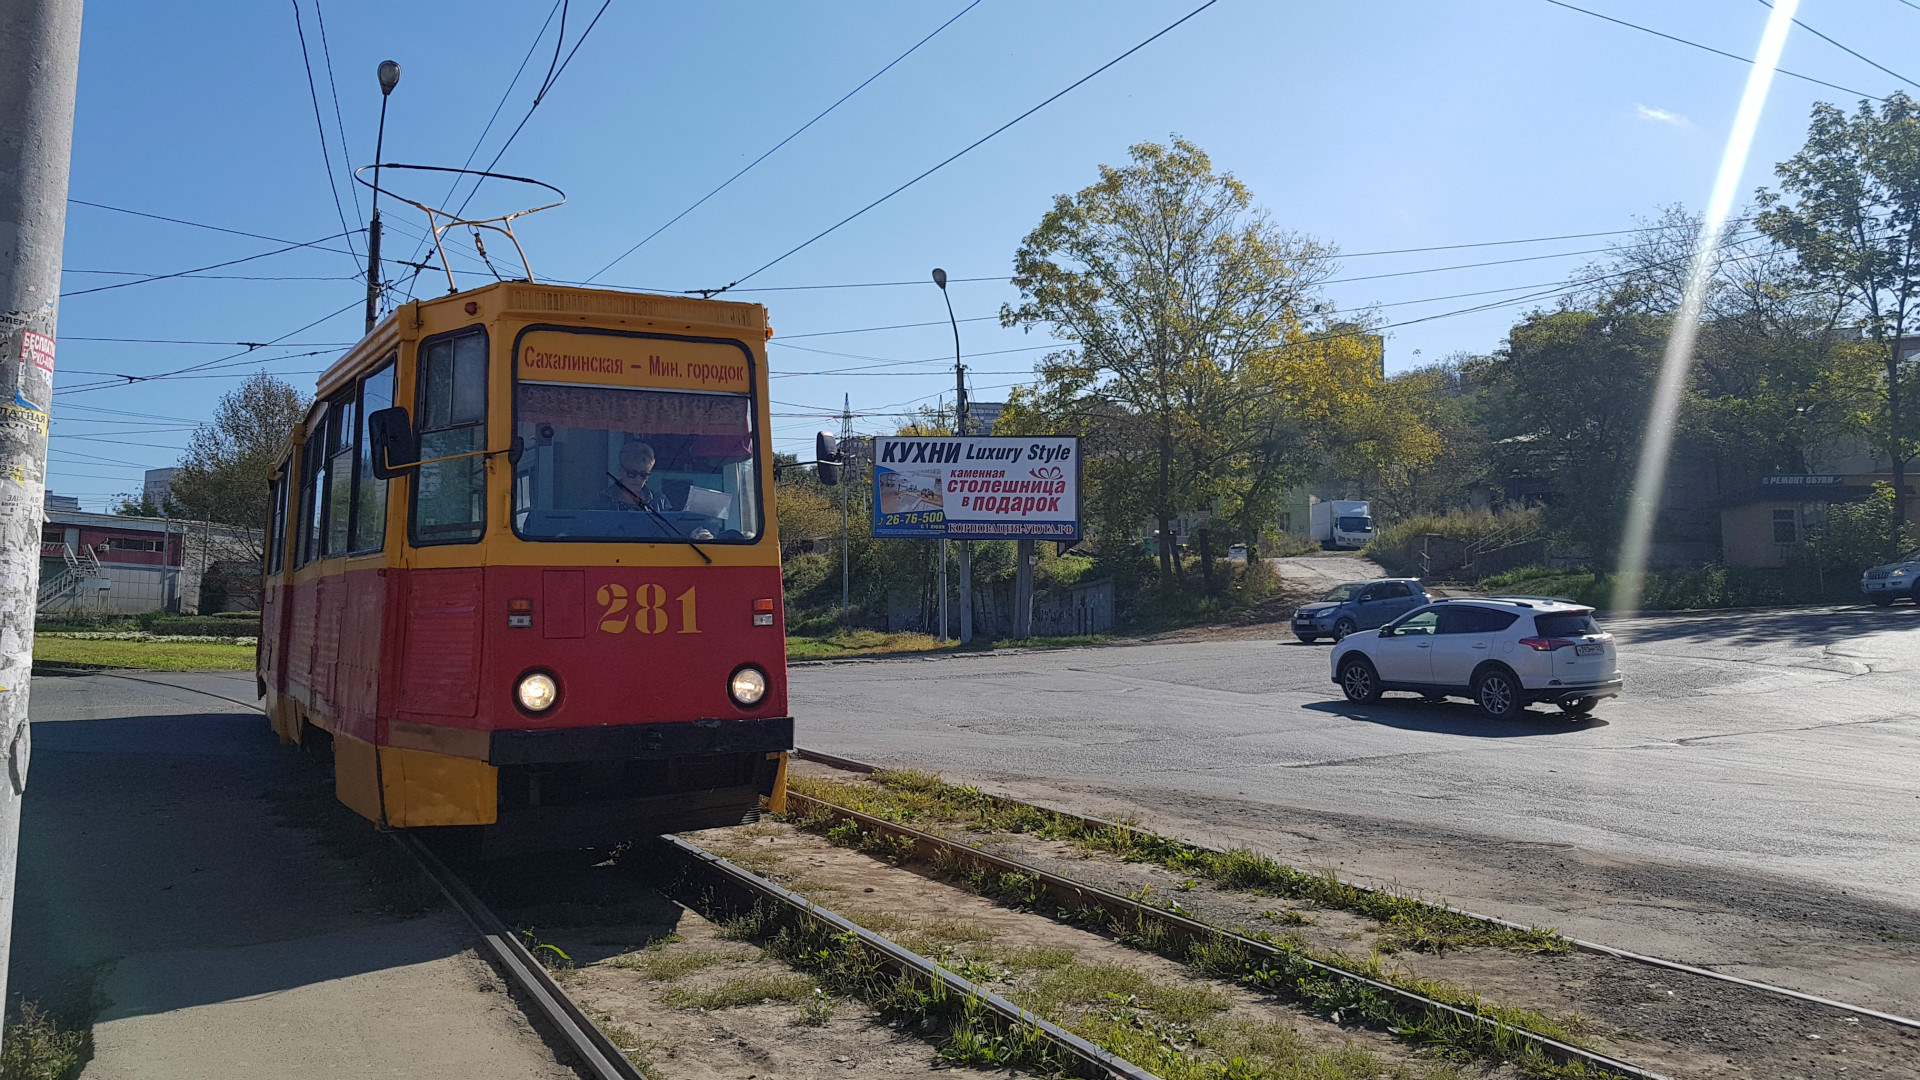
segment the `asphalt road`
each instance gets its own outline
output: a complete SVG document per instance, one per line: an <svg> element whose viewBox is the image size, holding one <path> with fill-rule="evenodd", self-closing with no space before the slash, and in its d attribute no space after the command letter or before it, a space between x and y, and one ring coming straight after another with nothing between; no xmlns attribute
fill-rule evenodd
<svg viewBox="0 0 1920 1080"><path fill-rule="evenodd" d="M1579 723L1538 705L1519 723L1493 724L1464 701L1429 707L1406 695L1362 707L1346 703L1328 677L1328 644L1300 645L1276 625L1274 636L795 667L790 685L801 745L888 764L917 766L1106 814L1125 813L1202 841L1239 843L1630 948L1772 976L1827 992L1920 1004L1920 987L1911 976L1883 981L1885 963L1920 966L1920 608L1904 606L1646 617L1614 624L1627 693ZM1829 961L1785 954L1821 947L1858 953L1859 975L1825 980L1808 971ZM1774 938L1767 957L1749 940L1756 932Z"/></svg>

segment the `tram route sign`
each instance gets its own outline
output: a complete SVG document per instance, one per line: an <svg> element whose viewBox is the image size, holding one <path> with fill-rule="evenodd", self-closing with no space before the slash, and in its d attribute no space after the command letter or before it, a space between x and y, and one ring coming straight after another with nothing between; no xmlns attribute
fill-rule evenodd
<svg viewBox="0 0 1920 1080"><path fill-rule="evenodd" d="M883 436L874 438L873 535L880 537L973 539L1039 539L1073 542L1083 538L1080 516L1081 449L1078 437L941 436L937 437Z"/></svg>

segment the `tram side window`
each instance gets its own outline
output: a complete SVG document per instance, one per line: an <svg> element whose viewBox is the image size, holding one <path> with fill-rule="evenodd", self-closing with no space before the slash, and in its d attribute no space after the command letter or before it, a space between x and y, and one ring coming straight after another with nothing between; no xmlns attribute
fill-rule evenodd
<svg viewBox="0 0 1920 1080"><path fill-rule="evenodd" d="M325 457L325 522L323 555L330 556L344 554L348 549L352 507L353 482L355 473L354 438L356 429L354 392L351 388L330 401L326 426Z"/></svg>
<svg viewBox="0 0 1920 1080"><path fill-rule="evenodd" d="M477 328L422 344L419 354L417 419L421 460L414 489L413 538L416 544L472 542L481 538L485 523L485 464L478 452L485 450L487 339L484 329ZM449 461L432 460L468 454Z"/></svg>
<svg viewBox="0 0 1920 1080"><path fill-rule="evenodd" d="M298 565L305 565L318 558L320 551L323 488L320 482L323 469L325 424L321 422L300 448L300 485L299 489L297 559Z"/></svg>
<svg viewBox="0 0 1920 1080"><path fill-rule="evenodd" d="M270 526L268 534L267 574L279 574L283 570L286 539L286 510L288 483L291 459L281 462L278 476L273 482L270 489L271 508L270 513Z"/></svg>
<svg viewBox="0 0 1920 1080"><path fill-rule="evenodd" d="M391 357L386 365L365 379L362 385L358 437L356 507L353 521L351 550L358 552L379 550L383 545L386 525L387 481L374 477L372 469L371 442L366 425L366 417L393 404L395 381L395 364Z"/></svg>

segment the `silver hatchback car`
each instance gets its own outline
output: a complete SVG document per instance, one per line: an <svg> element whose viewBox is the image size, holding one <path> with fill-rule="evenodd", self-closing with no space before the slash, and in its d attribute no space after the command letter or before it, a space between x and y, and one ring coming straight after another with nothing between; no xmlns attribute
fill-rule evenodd
<svg viewBox="0 0 1920 1080"><path fill-rule="evenodd" d="M1377 633L1355 633L1338 642L1330 657L1331 678L1352 702L1372 702L1384 691L1409 691L1433 702L1454 696L1471 698L1492 719L1516 718L1531 702L1552 701L1569 715L1585 715L1603 699L1620 694L1623 684L1612 636L1594 623L1593 609L1566 600L1540 597L1498 596L1439 600L1384 625Z"/></svg>

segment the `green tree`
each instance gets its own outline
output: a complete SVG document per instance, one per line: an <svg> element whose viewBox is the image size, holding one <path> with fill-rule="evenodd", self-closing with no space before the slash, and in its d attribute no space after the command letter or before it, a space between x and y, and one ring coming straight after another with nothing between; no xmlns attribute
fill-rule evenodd
<svg viewBox="0 0 1920 1080"><path fill-rule="evenodd" d="M1535 312L1511 331L1508 344L1489 360L1485 372L1488 388L1483 413L1497 468L1503 475L1542 478L1550 485L1546 524L1586 548L1597 572L1614 561L1666 331L1665 320L1608 307L1600 311Z"/></svg>
<svg viewBox="0 0 1920 1080"><path fill-rule="evenodd" d="M1828 507L1825 529L1818 540L1818 556L1827 567L1848 574L1857 574L1875 565L1894 561L1915 547L1914 528L1896 517L1896 496L1890 485L1882 482L1874 485L1870 494L1859 502L1834 504Z"/></svg>
<svg viewBox="0 0 1920 1080"><path fill-rule="evenodd" d="M172 484L172 499L186 516L264 531L269 509L268 477L293 431L303 422L311 399L292 385L270 374L258 373L219 400L212 420L196 428Z"/></svg>
<svg viewBox="0 0 1920 1080"><path fill-rule="evenodd" d="M1807 141L1798 153L1776 167L1781 191L1758 194L1765 211L1756 221L1761 230L1793 252L1810 283L1844 297L1884 369L1877 388L1881 401L1869 431L1874 448L1891 460L1894 523L1906 521L1906 465L1920 452L1920 423L1916 423L1914 366L1901 342L1920 306L1920 107L1904 93L1894 92L1877 109L1864 101L1852 116L1825 102L1814 107Z"/></svg>
<svg viewBox="0 0 1920 1080"><path fill-rule="evenodd" d="M1282 345L1305 337L1305 315L1318 285L1332 270L1332 249L1273 226L1232 174L1216 173L1204 151L1177 137L1168 145L1145 143L1131 147L1129 165L1100 167L1100 182L1056 201L1017 251L1013 279L1022 299L1001 309L1003 326L1046 327L1075 346L1041 360L1036 387L1012 396L1001 422L1009 431L1053 431L1086 436L1085 478L1104 526L1124 533L1148 518L1159 524L1161 584L1173 585L1172 521L1186 511L1209 510L1227 519L1245 516L1263 489L1282 490L1277 476L1291 447L1274 422L1286 366Z"/></svg>

